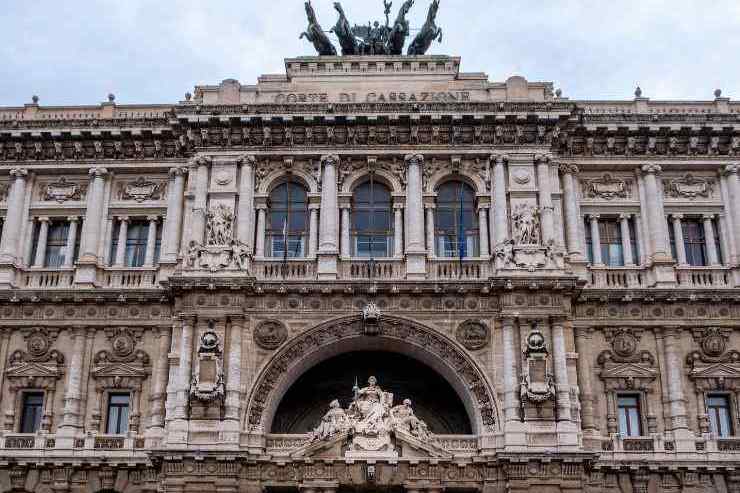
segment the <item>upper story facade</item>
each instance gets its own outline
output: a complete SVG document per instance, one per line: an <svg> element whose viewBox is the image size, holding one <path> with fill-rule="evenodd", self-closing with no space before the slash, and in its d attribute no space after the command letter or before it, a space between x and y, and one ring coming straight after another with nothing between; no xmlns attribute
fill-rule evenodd
<svg viewBox="0 0 740 493"><path fill-rule="evenodd" d="M571 101L550 85L513 77L502 83L490 82L484 74L459 73L459 58L439 56L412 57L327 57L286 59L286 74L261 76L255 86L227 80L216 86L201 86L174 105L120 106L113 99L98 106L55 108L34 104L0 110L0 166L4 171L0 208L3 215L0 284L20 289L160 289L172 276L197 278L204 272L260 281L473 280L528 276L576 275L587 289L736 288L740 242L740 186L738 182L740 106L717 93L713 102L652 101L638 93L632 101Z"/></svg>

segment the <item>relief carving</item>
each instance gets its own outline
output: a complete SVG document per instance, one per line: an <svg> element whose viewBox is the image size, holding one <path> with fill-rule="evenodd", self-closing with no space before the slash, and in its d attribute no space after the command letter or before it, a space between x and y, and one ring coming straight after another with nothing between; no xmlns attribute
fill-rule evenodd
<svg viewBox="0 0 740 493"><path fill-rule="evenodd" d="M696 199L700 197L705 198L709 198L713 195L714 183L712 180L696 177L690 173L681 178L668 180L663 180L665 197L676 198L682 198L692 200Z"/></svg>
<svg viewBox="0 0 740 493"><path fill-rule="evenodd" d="M209 328L201 337L190 392L191 399L206 403L217 401L222 401L225 395L225 388L223 379L222 356L222 350L219 335L213 330Z"/></svg>
<svg viewBox="0 0 740 493"><path fill-rule="evenodd" d="M632 181L615 177L607 172L601 179L585 180L582 181L582 188L584 197L591 198L600 198L606 200L612 200L618 198L625 199L631 197Z"/></svg>
<svg viewBox="0 0 740 493"><path fill-rule="evenodd" d="M61 203L70 200L78 201L83 200L87 187L75 182L68 181L66 177L61 177L58 181L46 184L41 186L42 190L42 200L47 201L54 201Z"/></svg>
<svg viewBox="0 0 740 493"><path fill-rule="evenodd" d="M463 346L472 351L481 349L487 346L490 338L490 331L488 326L477 320L468 320L459 325L455 333L457 339Z"/></svg>
<svg viewBox="0 0 740 493"><path fill-rule="evenodd" d="M160 200L164 198L166 185L161 182L156 182L139 176L135 181L122 184L119 190L119 200L133 200L140 203L149 200Z"/></svg>
<svg viewBox="0 0 740 493"><path fill-rule="evenodd" d="M256 344L260 347L267 350L272 350L276 349L286 341L288 336L287 328L281 322L275 321L266 321L261 323L255 328L253 336Z"/></svg>

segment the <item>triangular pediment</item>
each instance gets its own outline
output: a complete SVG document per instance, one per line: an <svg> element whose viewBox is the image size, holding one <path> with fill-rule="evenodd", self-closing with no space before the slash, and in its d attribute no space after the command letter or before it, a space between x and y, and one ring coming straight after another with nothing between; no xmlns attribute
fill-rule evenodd
<svg viewBox="0 0 740 493"><path fill-rule="evenodd" d="M429 441L423 441L411 435L400 430L396 430L392 435L392 441L396 449L398 449L401 457L418 458L452 458L453 454L442 448L438 445ZM325 440L310 442L295 450L290 454L291 458L332 458L343 457L347 443L350 441L350 434L346 432L334 436Z"/></svg>
<svg viewBox="0 0 740 493"><path fill-rule="evenodd" d="M693 369L689 375L693 378L740 378L740 368L737 366L719 362L719 363L710 364L706 366L698 366Z"/></svg>
<svg viewBox="0 0 740 493"><path fill-rule="evenodd" d="M6 375L9 377L59 377L62 373L61 369L55 365L52 366L34 362L25 362L8 368Z"/></svg>
<svg viewBox="0 0 740 493"><path fill-rule="evenodd" d="M142 378L146 377L148 373L141 367L134 366L124 363L111 363L96 367L93 371L93 377L127 377Z"/></svg>
<svg viewBox="0 0 740 493"><path fill-rule="evenodd" d="M342 447L349 437L349 432L344 432L336 435L325 440L312 441L302 446L291 453L289 457L294 458L325 457L332 455L339 458L342 454Z"/></svg>
<svg viewBox="0 0 740 493"><path fill-rule="evenodd" d="M653 368L629 362L623 363L616 363L606 366L601 372L601 378L655 378L657 375L657 371Z"/></svg>
<svg viewBox="0 0 740 493"><path fill-rule="evenodd" d="M415 458L452 458L454 455L432 442L427 441L423 441L411 435L400 430L396 430L395 434L396 440L396 445L401 447L401 457L408 457L412 455Z"/></svg>

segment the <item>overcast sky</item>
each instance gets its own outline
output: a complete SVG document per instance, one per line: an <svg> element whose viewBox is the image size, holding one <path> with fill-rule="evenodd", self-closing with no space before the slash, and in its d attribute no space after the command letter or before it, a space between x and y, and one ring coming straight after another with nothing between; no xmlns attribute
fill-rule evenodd
<svg viewBox="0 0 740 493"><path fill-rule="evenodd" d="M297 36L306 26L303 0L4 0L0 17L0 61L0 106L14 106L29 102L33 94L39 94L42 105L100 103L112 91L120 103L169 103L178 101L197 84L215 84L228 77L252 84L260 74L284 72L283 58L314 54L311 45ZM461 56L463 71L488 73L490 80L501 81L516 73L532 80L552 81L569 97L579 99L632 99L636 83L642 87L644 96L659 99L712 99L715 88L723 88L723 95L740 99L740 0L442 0L438 21L444 32L443 44L434 44L429 53ZM352 24L383 18L383 0L343 0L343 6ZM337 17L330 0L312 0L325 31L333 26ZM431 0L417 0L411 15L412 28L420 27ZM392 19L403 0L394 0Z"/></svg>

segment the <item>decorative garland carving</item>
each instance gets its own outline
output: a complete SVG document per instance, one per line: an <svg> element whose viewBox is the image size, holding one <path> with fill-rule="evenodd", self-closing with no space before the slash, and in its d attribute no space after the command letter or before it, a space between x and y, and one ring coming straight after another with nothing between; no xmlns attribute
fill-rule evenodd
<svg viewBox="0 0 740 493"><path fill-rule="evenodd" d="M694 200L700 197L707 198L713 196L714 182L715 181L696 177L690 173L688 173L681 178L676 179L664 180L664 193L666 197Z"/></svg>
<svg viewBox="0 0 740 493"><path fill-rule="evenodd" d="M605 173L602 178L582 181L583 196L589 198L601 198L605 200L612 200L618 198L627 198L631 197L632 181L627 179L616 178L609 173Z"/></svg>
<svg viewBox="0 0 740 493"><path fill-rule="evenodd" d="M289 369L311 353L337 341L365 336L364 326L361 316L354 316L330 322L296 337L274 357L272 361L263 371L256 383L251 397L247 418L247 424L250 430L256 430L265 425L264 420L264 413L271 400L275 398L274 391ZM497 412L494 398L484 378L465 354L444 336L405 320L384 316L377 325L377 337L399 340L407 344L417 346L432 354L452 369L465 383L476 402L482 424L489 430L494 430L497 422Z"/></svg>
<svg viewBox="0 0 740 493"><path fill-rule="evenodd" d="M45 201L54 201L61 203L71 200L78 201L83 200L87 189L87 185L82 185L76 182L68 181L66 177L62 177L57 181L40 186L42 190L41 199Z"/></svg>
<svg viewBox="0 0 740 493"><path fill-rule="evenodd" d="M142 176L133 181L121 184L119 190L119 200L133 200L140 203L149 200L161 200L165 195L166 184L163 182L159 182L147 179Z"/></svg>

